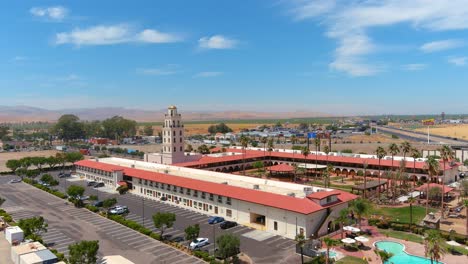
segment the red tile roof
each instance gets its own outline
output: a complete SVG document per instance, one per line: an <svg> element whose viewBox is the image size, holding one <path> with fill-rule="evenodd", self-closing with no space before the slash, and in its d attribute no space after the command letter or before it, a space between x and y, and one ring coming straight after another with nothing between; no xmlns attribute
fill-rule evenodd
<svg viewBox="0 0 468 264"><path fill-rule="evenodd" d="M430 183L429 186L429 191L431 188L438 187L441 191L443 187L444 189L444 193L452 192L451 191L455 188L453 188L443 185L435 183ZM421 185L420 187L416 188L416 190L424 192L426 192L428 187L426 182L426 184Z"/></svg>
<svg viewBox="0 0 468 264"><path fill-rule="evenodd" d="M187 178L160 173L137 169L108 164L91 160L82 160L75 163L77 165L113 172L111 171L123 170L125 175L141 179L149 180L204 192L229 197L235 199L291 211L303 214L308 214L319 211L325 208L307 198L300 198L283 195L257 190L244 188L222 184ZM339 203L347 202L357 198L357 196L343 191L337 191L341 193L338 195Z"/></svg>
<svg viewBox="0 0 468 264"><path fill-rule="evenodd" d="M349 166L353 166L357 165L362 166L366 161L368 165L379 166L379 160L371 158L358 158L354 157L332 156L309 154L306 160L315 161L316 158L319 161L327 161L331 163L349 163ZM176 166L191 167L199 166L231 161L240 161L243 159L244 155L233 155L229 156L213 157L208 156L204 156L199 160L190 162L175 164ZM296 159L300 162L304 162L304 156L301 154L297 154L273 151L271 153L271 157ZM246 159L253 158L257 158L266 156L270 156L270 152L266 151L266 152L259 150L245 150L245 157ZM425 169L426 165L425 162L419 161L415 163L411 161L406 161L406 168L413 169L414 164L416 169ZM392 166L392 160L386 160L382 159L380 162L382 169L391 168ZM445 169L449 170L461 164L456 163L451 167L449 163L445 163ZM244 153L244 151L240 149L227 149L228 152ZM393 167L399 167L400 162L396 160L393 163ZM440 169L443 170L443 163L441 160L440 165Z"/></svg>
<svg viewBox="0 0 468 264"><path fill-rule="evenodd" d="M292 172L294 171L294 167L283 163L284 164L280 164L266 168L270 171L279 172Z"/></svg>
<svg viewBox="0 0 468 264"><path fill-rule="evenodd" d="M334 191L327 191L315 192L308 195L307 198L314 199L318 199L320 200L333 195L337 195L341 194L341 191L337 190L332 190Z"/></svg>

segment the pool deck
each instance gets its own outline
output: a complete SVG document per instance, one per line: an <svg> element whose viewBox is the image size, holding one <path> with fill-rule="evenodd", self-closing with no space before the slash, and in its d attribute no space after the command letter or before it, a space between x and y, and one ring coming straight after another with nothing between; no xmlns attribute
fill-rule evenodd
<svg viewBox="0 0 468 264"><path fill-rule="evenodd" d="M419 244L414 242L401 240L389 237L379 233L375 227L366 225L362 225L362 230L368 229L372 229L373 236L369 238L369 242L364 243L365 246L368 246L372 249L366 250L360 250L355 252L351 252L346 250L342 247L337 247L333 249L342 253L342 254L356 257L361 258L365 257L370 264L380 264L382 263L380 259L374 252L374 243L380 241L388 241L397 242L405 245L405 251L410 254L422 257L424 257L425 248L423 244ZM442 263L449 264L455 263L459 264L464 263L468 263L468 256L458 256L447 253L441 260ZM332 237L335 239L341 239L341 235L339 234Z"/></svg>

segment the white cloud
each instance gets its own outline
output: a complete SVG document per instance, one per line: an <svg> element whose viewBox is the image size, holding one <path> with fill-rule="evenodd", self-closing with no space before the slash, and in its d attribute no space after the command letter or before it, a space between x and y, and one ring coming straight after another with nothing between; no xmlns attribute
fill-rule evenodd
<svg viewBox="0 0 468 264"><path fill-rule="evenodd" d="M464 66L466 65L468 61L468 57L452 57L448 59L448 62L456 66Z"/></svg>
<svg viewBox="0 0 468 264"><path fill-rule="evenodd" d="M295 20L303 20L309 18L320 19L320 24L326 26L326 36L338 41L338 46L335 51L333 62L329 63L331 68L354 76L371 75L377 73L375 63L369 62L368 55L379 50L379 45L373 42L369 34L370 29L381 27L387 27L405 23L420 30L435 31L460 30L468 29L468 0L409 0L352 1L336 1L337 4L328 3L320 3L323 1L303 1L295 0L290 8Z"/></svg>
<svg viewBox="0 0 468 264"><path fill-rule="evenodd" d="M195 78L200 78L215 77L219 76L223 74L223 72L209 71L205 71L207 72L200 72L194 75Z"/></svg>
<svg viewBox="0 0 468 264"><path fill-rule="evenodd" d="M34 7L30 9L30 12L33 16L47 18L47 19L59 21L64 19L68 14L68 9L62 6L53 6L49 7Z"/></svg>
<svg viewBox="0 0 468 264"><path fill-rule="evenodd" d="M407 70L408 71L419 71L424 69L428 66L425 64L416 63L412 64L409 64L403 65L403 69Z"/></svg>
<svg viewBox="0 0 468 264"><path fill-rule="evenodd" d="M429 53L452 49L460 47L464 45L463 41L451 39L448 40L436 41L423 44L420 48L423 52Z"/></svg>
<svg viewBox="0 0 468 264"><path fill-rule="evenodd" d="M148 29L146 29L144 30L138 34L137 39L141 41L141 42L154 43L168 43L177 42L183 40L178 36L174 34L164 33L160 32L156 30Z"/></svg>
<svg viewBox="0 0 468 264"><path fill-rule="evenodd" d="M235 48L235 47L238 43L238 41L234 39L230 39L221 35L213 35L215 36L207 37L203 37L199 39L199 46L200 48L209 49L230 49Z"/></svg>
<svg viewBox="0 0 468 264"><path fill-rule="evenodd" d="M136 70L137 73L140 74L146 75L163 76L171 75L179 73L179 65L175 64L169 64L165 66L160 68L141 68Z"/></svg>
<svg viewBox="0 0 468 264"><path fill-rule="evenodd" d="M56 34L55 43L59 45L62 44L73 44L78 46L85 45L107 45L132 42L149 43L166 43L179 41L182 39L177 36L168 33L164 33L151 29L146 29L140 32L137 31L125 24L117 24L108 26L100 25L91 27L84 29L76 28L70 32L63 32Z"/></svg>
<svg viewBox="0 0 468 264"><path fill-rule="evenodd" d="M28 60L28 57L22 56L16 56L11 60L15 62L20 62Z"/></svg>

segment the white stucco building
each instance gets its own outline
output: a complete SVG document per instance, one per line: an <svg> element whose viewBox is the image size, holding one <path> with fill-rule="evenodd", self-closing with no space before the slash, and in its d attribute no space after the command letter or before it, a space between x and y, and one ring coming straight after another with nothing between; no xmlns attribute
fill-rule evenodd
<svg viewBox="0 0 468 264"><path fill-rule="evenodd" d="M324 235L338 228L332 221L338 216L340 210L347 207L349 202L357 197L347 192L303 185L262 179L217 172L116 158L105 158L97 160L86 160L75 162L77 174L92 180L104 180L109 185L117 187L118 181L124 180L132 184L132 193L141 196L156 200L166 199L168 203L204 214L220 216L243 225L270 232L284 237L293 238L299 233L303 233L306 237L315 237Z"/></svg>

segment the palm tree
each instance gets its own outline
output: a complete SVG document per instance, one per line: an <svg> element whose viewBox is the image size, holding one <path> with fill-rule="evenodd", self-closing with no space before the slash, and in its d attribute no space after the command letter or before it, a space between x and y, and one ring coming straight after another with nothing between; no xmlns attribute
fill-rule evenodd
<svg viewBox="0 0 468 264"><path fill-rule="evenodd" d="M268 150L270 159L270 163L272 163L272 160L271 153L274 149L274 140L273 138L269 138L268 141Z"/></svg>
<svg viewBox="0 0 468 264"><path fill-rule="evenodd" d="M294 161L294 156L295 152L294 147L297 141L297 139L296 135L292 135L291 137L291 141L293 154L293 159Z"/></svg>
<svg viewBox="0 0 468 264"><path fill-rule="evenodd" d="M445 239L443 238L438 230L428 230L424 238L425 252L425 256L430 258L431 264L435 263L434 262L434 261L438 262L447 251Z"/></svg>
<svg viewBox="0 0 468 264"><path fill-rule="evenodd" d="M351 207L354 213L357 215L359 228L361 228L361 223L362 217L367 215L370 211L371 210L371 206L370 202L366 199L362 198L358 198L352 202Z"/></svg>
<svg viewBox="0 0 468 264"><path fill-rule="evenodd" d="M444 190L445 178L445 174L446 162L450 161L450 160L454 159L454 155L455 156L450 146L446 145L443 145L439 150L441 159L443 160L443 167L442 186L441 206L441 213L442 211L441 217L443 220L444 216Z"/></svg>
<svg viewBox="0 0 468 264"><path fill-rule="evenodd" d="M300 247L301 255L301 263L304 264L303 249L304 246L306 242L306 240L303 234L301 233L296 235L295 240L299 246Z"/></svg>
<svg viewBox="0 0 468 264"><path fill-rule="evenodd" d="M387 153L383 147L379 146L378 148L377 146L376 153L375 151L377 157L379 161L379 165L378 180L379 187L378 194L378 199L380 199L380 192L381 188L380 184L381 178L381 162L382 158L384 158L387 154Z"/></svg>
<svg viewBox="0 0 468 264"><path fill-rule="evenodd" d="M393 143L391 143L388 147L388 152L391 154L392 158L392 166L391 164L392 170L392 183L391 181L392 191L393 189L393 185L394 187L395 183L393 179L394 175L394 156L399 153L400 150L397 144Z"/></svg>
<svg viewBox="0 0 468 264"><path fill-rule="evenodd" d="M429 197L429 183L431 182L432 176L437 175L439 172L439 162L436 158L435 156L428 156L426 161L426 165L425 166L428 172L429 179L426 184L427 184L426 197L426 214L428 213Z"/></svg>
<svg viewBox="0 0 468 264"><path fill-rule="evenodd" d="M368 165L367 161L364 161L363 165L364 171L364 175L363 173L364 179L364 198L366 198L367 194L367 175L366 177L367 171L366 172Z"/></svg>
<svg viewBox="0 0 468 264"><path fill-rule="evenodd" d="M349 209L347 208L343 208L345 209L340 210L338 217L334 220L334 223L338 223L340 225L341 233L341 237L343 240L344 236L344 232L343 228L346 222L347 223L349 220Z"/></svg>
<svg viewBox="0 0 468 264"><path fill-rule="evenodd" d="M316 166L315 171L316 177L317 175L317 170L318 164L317 166L318 160L318 152L320 148L321 142L319 138L317 138L319 137L315 138L314 143L316 148L315 151L315 162Z"/></svg>
<svg viewBox="0 0 468 264"><path fill-rule="evenodd" d="M306 166L307 157L310 153L310 152L309 148L305 146L302 150L302 154L304 157L304 167L306 175L307 178L307 164Z"/></svg>
<svg viewBox="0 0 468 264"><path fill-rule="evenodd" d="M260 140L264 147L263 150L264 148L264 158L266 155L266 145L268 141L268 138L266 137L262 137L261 140Z"/></svg>
<svg viewBox="0 0 468 264"><path fill-rule="evenodd" d="M412 148L411 152L411 156L413 159L413 173L416 173L416 159L421 158L422 156L419 150L415 148ZM413 188L414 188L416 183L416 179L414 179L414 181Z"/></svg>
<svg viewBox="0 0 468 264"><path fill-rule="evenodd" d="M465 199L463 202L464 205L466 209L466 215L467 217L465 217L466 219L466 234L468 234L468 205L468 199Z"/></svg>
<svg viewBox="0 0 468 264"><path fill-rule="evenodd" d="M248 137L244 135L243 134L240 138L240 142L243 150L243 166L242 164L243 170L243 175L245 175L245 163L246 149L250 141Z"/></svg>
<svg viewBox="0 0 468 264"><path fill-rule="evenodd" d="M336 246L340 244L340 241L338 240L333 239L329 237L325 237L323 241L324 241L325 244L327 249L326 258L326 264L330 263L329 262L329 254L330 248Z"/></svg>
<svg viewBox="0 0 468 264"><path fill-rule="evenodd" d="M408 199L408 203L410 204L410 232L412 232L413 216L413 208L412 204L417 200L413 197L411 195Z"/></svg>
<svg viewBox="0 0 468 264"><path fill-rule="evenodd" d="M402 142L400 147L402 154L403 152L404 161L406 157L406 155L408 152L409 154L412 149L412 148L411 144L407 141L403 141L405 142Z"/></svg>

